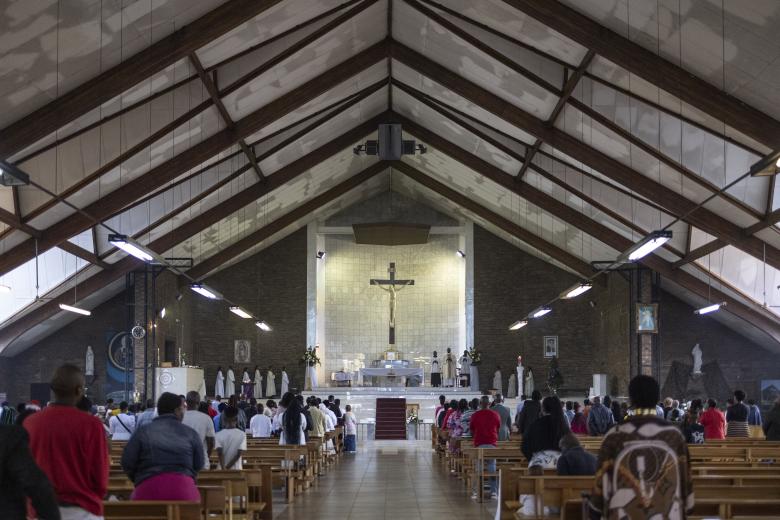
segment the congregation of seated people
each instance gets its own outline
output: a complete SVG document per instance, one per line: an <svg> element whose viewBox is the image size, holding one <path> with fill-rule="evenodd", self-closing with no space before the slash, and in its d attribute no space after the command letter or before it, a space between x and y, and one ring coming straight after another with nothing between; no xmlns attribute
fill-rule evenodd
<svg viewBox="0 0 780 520"><path fill-rule="evenodd" d="M516 408L513 421L501 394L474 399L447 400L443 394L435 411L434 443L443 460L450 460L450 474L462 476L471 482L472 498L482 500L489 489L491 498L497 498L496 460L491 457L491 452L511 470L528 477L550 475L590 478L587 508L591 518L684 518L691 513L694 503L693 484L689 445L724 442L737 446L752 442L780 441L780 399L762 416L759 406L741 390L735 390L723 411L715 399L683 401L671 398L660 399L660 387L653 377L641 375L630 380L628 402L619 402L607 396L592 396L580 402L561 402L555 394L542 398L541 392L535 390L530 397L523 396ZM679 483L676 493L658 492L637 496L631 484L646 479L658 469L650 461L663 459L667 463L662 473L667 483ZM518 517L536 515L533 495L522 495L511 501ZM484 488L479 489L479 475L484 472ZM476 449L480 452L485 465L480 468ZM557 512L545 507L544 514ZM763 462L774 464L775 458Z"/></svg>
<svg viewBox="0 0 780 520"><path fill-rule="evenodd" d="M326 400L286 392L278 402L270 398L264 403L234 395L223 401L220 396L203 400L198 392L192 391L185 396L164 392L156 401L146 400L145 406L123 402L116 404L110 399L102 406L97 406L84 396L85 378L80 369L72 365L64 365L57 369L51 381L53 400L44 407L34 401L13 407L3 402L0 418L0 517L6 520L37 518L45 520L94 520L102 518L108 493L111 443L118 443L121 448L121 469L133 485L130 501L183 501L200 503L201 498L197 485L198 473L204 470L241 470L249 439L278 439L279 446L305 446L310 439L327 439L323 449L330 455L336 454L336 442L343 441L344 453L356 454L357 418L348 405L344 410L332 395ZM333 438L337 427L343 430L343 438ZM210 461L216 455L216 464Z"/></svg>

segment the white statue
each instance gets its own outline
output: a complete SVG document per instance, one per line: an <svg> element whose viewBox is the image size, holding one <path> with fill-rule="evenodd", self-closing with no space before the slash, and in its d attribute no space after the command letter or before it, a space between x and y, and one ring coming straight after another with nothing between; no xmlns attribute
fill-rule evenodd
<svg viewBox="0 0 780 520"><path fill-rule="evenodd" d="M232 367L229 367L227 372L226 385L226 395L223 397L228 397L228 398L236 394L235 387L235 375Z"/></svg>
<svg viewBox="0 0 780 520"><path fill-rule="evenodd" d="M263 397L262 377L261 372L258 365L256 366L254 372L254 385L253 398L259 399Z"/></svg>
<svg viewBox="0 0 780 520"><path fill-rule="evenodd" d="M493 383L493 387L498 394L503 394L502 377L500 366L497 366L496 370L494 373Z"/></svg>
<svg viewBox="0 0 780 520"><path fill-rule="evenodd" d="M534 378L533 373L531 368L529 368L526 378L525 385L525 394L527 399L531 399L531 395L534 390Z"/></svg>
<svg viewBox="0 0 780 520"><path fill-rule="evenodd" d="M281 377L281 385L280 396L282 396L289 391L289 377L286 371L285 367L282 368Z"/></svg>
<svg viewBox="0 0 780 520"><path fill-rule="evenodd" d="M91 346L87 346L85 358L85 370L84 372L86 376L94 376L94 353Z"/></svg>
<svg viewBox="0 0 780 520"><path fill-rule="evenodd" d="M693 359L693 375L698 375L702 374L701 370L702 362L702 351L698 342L693 348L691 352Z"/></svg>
<svg viewBox="0 0 780 520"><path fill-rule="evenodd" d="M522 363L522 356L518 356L517 360L516 375L516 389L515 391L517 396L523 396L523 390L524 374L525 368Z"/></svg>
<svg viewBox="0 0 780 520"><path fill-rule="evenodd" d="M266 380L266 397L272 397L276 395L275 376L273 373L271 368L267 371Z"/></svg>
<svg viewBox="0 0 780 520"><path fill-rule="evenodd" d="M220 398L225 397L225 379L221 367L219 367L216 378L215 391L215 396L220 397Z"/></svg>
<svg viewBox="0 0 780 520"><path fill-rule="evenodd" d="M517 387L516 373L511 373L508 382L508 386L507 393L506 397L511 399L517 397L517 391L518 385Z"/></svg>

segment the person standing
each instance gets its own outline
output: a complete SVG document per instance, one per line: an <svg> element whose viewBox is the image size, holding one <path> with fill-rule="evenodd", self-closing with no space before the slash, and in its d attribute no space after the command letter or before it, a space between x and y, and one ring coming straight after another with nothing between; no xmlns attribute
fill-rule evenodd
<svg viewBox="0 0 780 520"><path fill-rule="evenodd" d="M310 396L307 400L307 409L312 419L311 436L321 438L325 436L325 418L323 412L320 411L316 403L316 397Z"/></svg>
<svg viewBox="0 0 780 520"><path fill-rule="evenodd" d="M768 412L763 423L763 430L767 441L780 441L780 398L775 400L773 408Z"/></svg>
<svg viewBox="0 0 780 520"><path fill-rule="evenodd" d="M760 410L753 399L750 399L746 402L749 408L748 423L751 438L763 438L764 436L762 426L762 418Z"/></svg>
<svg viewBox="0 0 780 520"><path fill-rule="evenodd" d="M126 401L122 401L119 406L119 413L109 418L109 431L111 435L111 439L115 441L126 441L130 439L135 429L136 417L128 413L128 404Z"/></svg>
<svg viewBox="0 0 780 520"><path fill-rule="evenodd" d="M275 429L281 430L279 445L306 445L305 433L306 425L306 419L302 412L302 408L293 393L289 392L282 397L279 408L285 410L274 418Z"/></svg>
<svg viewBox="0 0 780 520"><path fill-rule="evenodd" d="M230 406L223 413L223 429L215 436L215 446L217 451L219 462L219 469L239 470L243 469L242 460L242 455L247 449L247 442L245 433L237 428L238 409Z"/></svg>
<svg viewBox="0 0 780 520"><path fill-rule="evenodd" d="M510 436L512 423L510 410L505 406L503 405L504 399L502 394L499 393L495 395L493 404L490 409L497 413L501 420L501 425L499 429L498 436L498 441L505 441L509 440Z"/></svg>
<svg viewBox="0 0 780 520"><path fill-rule="evenodd" d="M235 385L235 375L233 370L231 366L229 366L227 372L225 394L229 398L234 396L236 392Z"/></svg>
<svg viewBox="0 0 780 520"><path fill-rule="evenodd" d="M433 352L433 357L431 362L430 377L431 387L441 387L441 370L439 362L436 351Z"/></svg>
<svg viewBox="0 0 780 520"><path fill-rule="evenodd" d="M182 424L189 427L195 431L201 441L204 457L204 464L202 469L209 469L209 458L215 446L215 437L216 433L213 420L205 413L198 411L198 406L200 402L200 396L198 392L194 391L189 391L186 396L187 411L185 412L182 420Z"/></svg>
<svg viewBox="0 0 780 520"><path fill-rule="evenodd" d="M603 436L615 423L611 410L601 403L601 398L598 396L594 396L590 413L588 416L588 433L592 436Z"/></svg>
<svg viewBox="0 0 780 520"><path fill-rule="evenodd" d="M347 453L354 454L356 453L357 419L355 415L352 411L351 405L347 405L343 418L344 418L344 429L345 433L344 442L344 448Z"/></svg>
<svg viewBox="0 0 780 520"><path fill-rule="evenodd" d="M276 396L275 376L273 372L273 367L269 367L266 376L266 396L270 398Z"/></svg>
<svg viewBox="0 0 780 520"><path fill-rule="evenodd" d="M225 395L225 379L222 371L222 367L220 366L217 371L215 387L215 396L217 396L217 400L219 400L219 397Z"/></svg>
<svg viewBox="0 0 780 520"><path fill-rule="evenodd" d="M496 366L496 369L494 373L493 382L493 387L497 394L503 394L502 372L500 366Z"/></svg>
<svg viewBox="0 0 780 520"><path fill-rule="evenodd" d="M469 429L471 433L474 447L481 448L492 449L496 448L498 437L498 433L501 423L499 415L495 412L489 409L490 400L488 396L482 396L480 400L480 409L472 414L469 425ZM492 498L497 497L497 481L495 477L489 477L489 484ZM487 471L494 474L496 470L496 459L487 459ZM474 477L475 487L472 498L476 498L483 491L477 487L480 479ZM477 468L478 471L482 472L484 468Z"/></svg>
<svg viewBox="0 0 780 520"><path fill-rule="evenodd" d="M179 396L165 391L157 401L158 416L149 424L132 436L122 454L120 466L134 484L135 488L131 496L131 500L173 501L200 501L200 495L194 479L205 463L203 445L197 433L191 428L181 423L185 413L184 404Z"/></svg>
<svg viewBox="0 0 780 520"><path fill-rule="evenodd" d="M258 365L256 365L254 369L254 382L253 395L255 399L261 399L263 396L262 374Z"/></svg>
<svg viewBox="0 0 780 520"><path fill-rule="evenodd" d="M451 348L447 348L446 354L444 359L443 372L443 385L446 387L455 387L455 359L451 351Z"/></svg>
<svg viewBox="0 0 780 520"><path fill-rule="evenodd" d="M671 520L682 520L692 511L694 500L687 445L679 427L657 416L655 406L659 399L660 387L655 379L646 375L637 375L629 382L629 398L634 409L633 415L607 433L603 439L599 453L595 483L589 499L591 518L661 518Z"/></svg>
<svg viewBox="0 0 780 520"><path fill-rule="evenodd" d="M560 454L559 449L559 444L562 437L570 431L564 415L558 396L548 396L542 401L543 415L533 423L522 436L521 450L529 462L529 466L539 465L543 467L554 467Z"/></svg>
<svg viewBox="0 0 780 520"><path fill-rule="evenodd" d="M724 415L717 407L717 402L713 399L708 399L708 409L702 413L699 419L700 424L704 427L704 435L706 440L720 440L725 439L726 425L726 420Z"/></svg>
<svg viewBox="0 0 780 520"><path fill-rule="evenodd" d="M588 434L587 425L587 421L584 415L581 410L581 406L579 402L573 402L573 408L574 416L573 416L570 424L570 428L573 434L578 435L583 435L583 436Z"/></svg>
<svg viewBox="0 0 780 520"><path fill-rule="evenodd" d="M564 415L567 421L567 422L570 426L575 414L574 415L573 406L573 402L571 401L567 401L566 400L565 405Z"/></svg>
<svg viewBox="0 0 780 520"><path fill-rule="evenodd" d="M250 431L253 438L270 438L272 427L271 420L268 416L264 414L263 405L260 403L257 404L257 412L250 421Z"/></svg>
<svg viewBox="0 0 780 520"><path fill-rule="evenodd" d="M32 458L29 449L29 436L27 432L22 426L12 425L0 425L0 491L0 510L5 520L24 520L27 516L27 499L29 499L39 518L43 520L60 520L60 514L56 496L50 482Z"/></svg>
<svg viewBox="0 0 780 520"><path fill-rule="evenodd" d="M55 372L51 382L51 389L54 395L53 403L42 411L27 418L24 425L30 437L30 451L37 464L45 473L55 490L62 520L78 519L95 520L103 517L103 498L107 491L109 466L107 441L103 425L98 419L77 409L76 405L83 395L85 383L84 375L78 367L66 364L59 367Z"/></svg>
<svg viewBox="0 0 780 520"><path fill-rule="evenodd" d="M744 391L737 389L734 393L735 403L729 407L726 415L727 427L727 438L742 438L749 437L748 417L750 412L749 407L744 403L745 395Z"/></svg>
<svg viewBox="0 0 780 520"><path fill-rule="evenodd" d="M156 416L156 409L155 404L153 399L147 399L146 403L146 407L144 411L136 416L136 423L135 428L136 430L150 423Z"/></svg>
<svg viewBox="0 0 780 520"><path fill-rule="evenodd" d="M280 395L283 395L289 391L289 386L290 382L289 377L286 371L286 367L283 366L281 374L281 386Z"/></svg>
<svg viewBox="0 0 780 520"><path fill-rule="evenodd" d="M523 434L527 431L531 424L539 418L542 412L541 405L541 393L535 389L531 395L531 399L524 401L522 409L515 419L515 423L519 432Z"/></svg>

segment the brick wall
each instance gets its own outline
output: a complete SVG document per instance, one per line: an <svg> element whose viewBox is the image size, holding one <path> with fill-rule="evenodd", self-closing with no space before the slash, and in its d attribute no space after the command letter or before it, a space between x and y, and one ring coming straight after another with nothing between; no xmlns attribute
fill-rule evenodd
<svg viewBox="0 0 780 520"><path fill-rule="evenodd" d="M628 376L628 323L627 308L629 293L628 283L618 274L609 275L605 284L597 283L593 290L577 299L555 303L553 312L516 332L508 332L508 326L578 281L577 277L522 251L476 225L474 231L475 264L474 269L474 326L475 344L483 353L483 362L480 368L481 389L490 388L496 364L502 366L503 384L505 391L509 376L516 365L516 357L522 353L525 366L533 368L536 387L544 392L549 360L544 358L543 336L557 335L559 344L559 366L564 379L564 391L586 390L592 385L592 373L607 373L609 377L618 376L621 390L626 388Z"/></svg>
<svg viewBox="0 0 780 520"><path fill-rule="evenodd" d="M673 360L692 365L691 349L698 342L703 352L703 364L716 359L731 389L742 389L751 397L757 398L761 379L780 379L780 354L771 352L741 336L718 322L713 317L693 315L695 309L667 292L661 292L661 301L659 307L660 338L662 385L665 381Z"/></svg>

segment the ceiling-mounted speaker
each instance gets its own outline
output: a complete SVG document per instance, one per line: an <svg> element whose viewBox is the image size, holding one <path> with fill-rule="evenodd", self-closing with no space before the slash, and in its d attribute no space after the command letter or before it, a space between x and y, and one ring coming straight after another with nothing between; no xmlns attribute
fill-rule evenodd
<svg viewBox="0 0 780 520"><path fill-rule="evenodd" d="M378 130L379 152L379 158L382 160L400 160L403 151L402 134L402 129L400 124L380 124Z"/></svg>

